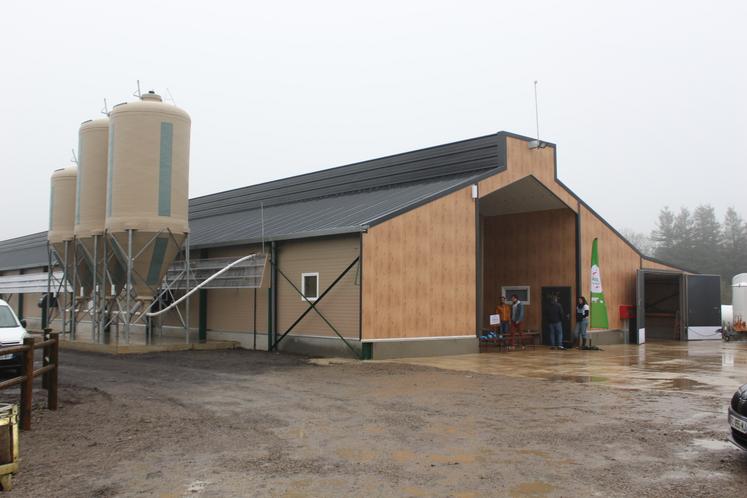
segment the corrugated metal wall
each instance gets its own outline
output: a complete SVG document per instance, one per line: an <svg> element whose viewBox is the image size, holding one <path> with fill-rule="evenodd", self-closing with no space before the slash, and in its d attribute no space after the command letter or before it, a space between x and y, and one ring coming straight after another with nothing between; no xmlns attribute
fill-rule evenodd
<svg viewBox="0 0 747 498"><path fill-rule="evenodd" d="M286 241L279 244L278 251L279 268L294 284L300 291L302 273L319 272L319 294L323 293L332 283L359 255L360 239L358 235L352 236ZM334 326L343 337L354 339L359 339L359 286L356 279L358 268L354 266L318 304L318 309ZM300 295L282 276L278 275L278 335L282 334L309 306ZM334 333L313 310L299 324L291 334L298 336L310 336L337 337Z"/></svg>

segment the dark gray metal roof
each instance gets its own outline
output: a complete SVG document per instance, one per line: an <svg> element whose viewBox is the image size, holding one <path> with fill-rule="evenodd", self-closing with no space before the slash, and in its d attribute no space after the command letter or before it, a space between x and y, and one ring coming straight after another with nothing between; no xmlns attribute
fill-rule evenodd
<svg viewBox="0 0 747 498"><path fill-rule="evenodd" d="M190 247L199 248L258 242L262 240L281 240L358 232L375 223L389 218L470 183L487 174L492 174L505 167L504 132L394 155L191 199L189 203L189 213L191 234ZM0 242L0 270L47 265L46 232Z"/></svg>
<svg viewBox="0 0 747 498"><path fill-rule="evenodd" d="M190 247L201 248L259 242L263 240L284 240L347 233L360 232L375 222L421 204L439 195L468 184L480 175L469 174L412 183L324 197L284 204L280 204L194 219L190 221ZM264 235L262 225L264 219Z"/></svg>
<svg viewBox="0 0 747 498"><path fill-rule="evenodd" d="M47 231L16 238L0 241L0 271L21 269L44 266L48 265L47 244Z"/></svg>
<svg viewBox="0 0 747 498"><path fill-rule="evenodd" d="M251 186L190 199L190 221L205 217L258 208L262 203L265 207L354 192L424 181L456 175L474 174L501 166L500 139L505 133L499 133L394 155Z"/></svg>

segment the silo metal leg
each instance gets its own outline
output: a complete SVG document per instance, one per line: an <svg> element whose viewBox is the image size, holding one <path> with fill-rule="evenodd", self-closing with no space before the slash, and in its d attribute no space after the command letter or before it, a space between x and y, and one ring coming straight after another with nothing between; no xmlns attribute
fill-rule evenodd
<svg viewBox="0 0 747 498"><path fill-rule="evenodd" d="M186 238L185 254L186 282L186 292L188 293L190 290L190 275L191 271L190 264L190 246L189 233ZM189 344L190 342L190 298L188 298L185 303L185 307L186 313L185 312L186 332L186 343Z"/></svg>
<svg viewBox="0 0 747 498"><path fill-rule="evenodd" d="M98 306L97 291L99 286L98 279L98 267L97 263L98 253L97 241L99 236L93 235L93 259L92 263L93 269L91 296L92 300L91 315L91 338L93 342L98 342L97 332L98 326Z"/></svg>
<svg viewBox="0 0 747 498"><path fill-rule="evenodd" d="M127 263L127 286L126 293L125 340L128 345L130 341L131 304L132 278L133 264L132 257L133 229L126 230L128 234Z"/></svg>

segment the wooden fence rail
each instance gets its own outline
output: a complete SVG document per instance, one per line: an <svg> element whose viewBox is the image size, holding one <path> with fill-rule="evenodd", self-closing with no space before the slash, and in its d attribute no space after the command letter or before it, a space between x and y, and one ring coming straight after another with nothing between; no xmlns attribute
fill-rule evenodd
<svg viewBox="0 0 747 498"><path fill-rule="evenodd" d="M57 394L58 382L59 334L45 328L42 341L38 341L33 337L25 337L23 345L4 347L0 347L0 355L15 354L21 354L23 358L20 375L0 382L0 390L20 384L21 395L20 412L20 425L23 430L30 430L33 395L33 379L42 375L42 387L47 390L47 408L56 411L58 402ZM34 370L34 352L38 349L43 349L42 364L41 368Z"/></svg>

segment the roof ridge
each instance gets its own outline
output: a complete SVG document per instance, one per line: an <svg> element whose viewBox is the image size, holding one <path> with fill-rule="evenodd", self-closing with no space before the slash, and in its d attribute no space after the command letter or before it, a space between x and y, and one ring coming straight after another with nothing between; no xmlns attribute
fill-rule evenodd
<svg viewBox="0 0 747 498"><path fill-rule="evenodd" d="M322 174L362 165L368 163L389 159L436 149L475 141L491 137L495 137L508 132L497 132L476 137L468 138L413 150L386 155L371 159L367 159L337 166L331 167L291 176L243 186L209 194L205 194L189 200L198 200L218 194L235 192L244 189L263 186L290 180L294 180Z"/></svg>

